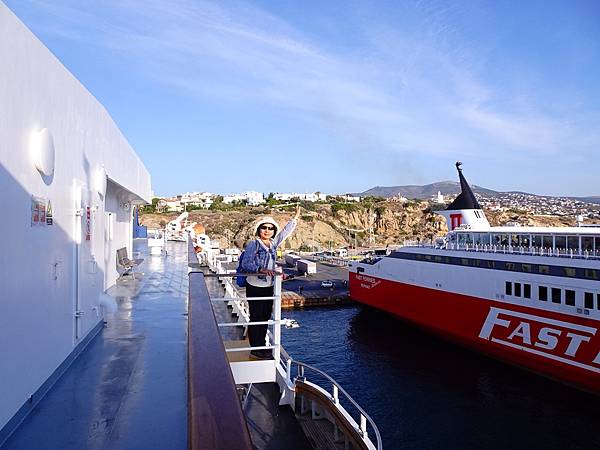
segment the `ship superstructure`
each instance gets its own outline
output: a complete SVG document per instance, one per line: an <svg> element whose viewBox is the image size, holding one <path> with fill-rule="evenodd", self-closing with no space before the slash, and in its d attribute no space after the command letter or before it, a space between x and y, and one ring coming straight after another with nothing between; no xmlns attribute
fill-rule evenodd
<svg viewBox="0 0 600 450"><path fill-rule="evenodd" d="M600 227L527 227L513 226L491 227L457 164L462 192L446 210L440 212L446 219L449 231L445 238L439 239L432 245L406 245L387 256L350 264L350 296L357 301L386 311L437 334L495 357L561 381L596 393L600 393L600 338L598 334L600 319Z"/></svg>

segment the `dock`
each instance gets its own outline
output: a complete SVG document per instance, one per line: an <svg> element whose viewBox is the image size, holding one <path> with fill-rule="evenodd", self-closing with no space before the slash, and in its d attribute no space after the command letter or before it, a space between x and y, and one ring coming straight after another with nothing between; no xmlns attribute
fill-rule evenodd
<svg viewBox="0 0 600 450"><path fill-rule="evenodd" d="M350 303L350 299L347 294L331 296L323 296L319 294L315 294L301 295L297 293L284 290L282 294L282 309L289 309L306 307L327 306L332 306Z"/></svg>

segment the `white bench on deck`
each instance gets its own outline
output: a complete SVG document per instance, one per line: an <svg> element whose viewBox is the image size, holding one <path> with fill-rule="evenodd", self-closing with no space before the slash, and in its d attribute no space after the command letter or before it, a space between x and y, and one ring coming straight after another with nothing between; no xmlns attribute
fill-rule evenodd
<svg viewBox="0 0 600 450"><path fill-rule="evenodd" d="M135 280L135 268L141 264L145 259L134 259L132 260L128 258L127 248L124 247L117 250L117 266L125 270L121 275L122 277L130 273Z"/></svg>

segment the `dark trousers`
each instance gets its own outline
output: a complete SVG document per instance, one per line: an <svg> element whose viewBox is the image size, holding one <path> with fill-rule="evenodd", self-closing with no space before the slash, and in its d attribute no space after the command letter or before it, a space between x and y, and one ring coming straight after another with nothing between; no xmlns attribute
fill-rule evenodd
<svg viewBox="0 0 600 450"><path fill-rule="evenodd" d="M251 300L248 301L249 307L250 321L266 321L270 319L273 305L273 300ZM248 332L249 342L251 346L264 346L268 325L252 325L248 327ZM268 297L273 296L274 288L272 287L257 287L247 284L246 287L246 297Z"/></svg>

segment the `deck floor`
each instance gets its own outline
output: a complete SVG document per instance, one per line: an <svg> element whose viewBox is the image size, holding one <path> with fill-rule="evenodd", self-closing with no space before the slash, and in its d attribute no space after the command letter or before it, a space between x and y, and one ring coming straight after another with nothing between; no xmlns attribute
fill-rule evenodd
<svg viewBox="0 0 600 450"><path fill-rule="evenodd" d="M168 256L149 256L144 241L137 240L133 249L146 259L139 269L145 274L135 281L127 277L107 292L116 303L116 311L106 315L107 325L76 360L4 445L2 450L52 449L185 449L187 445L187 396L186 373L187 323L187 246L181 243L168 243Z"/></svg>
<svg viewBox="0 0 600 450"><path fill-rule="evenodd" d="M126 276L107 292L114 299L115 311L106 315L106 326L73 363L4 445L1 450L140 449L187 449L187 248L186 243L167 243L168 256L152 256L148 254L145 239L134 242L134 252L139 252L144 261L140 268L143 273L135 281ZM278 407L279 394L276 384L254 385L245 411L254 446L258 449L290 449L311 448L290 407ZM222 302L216 302L214 311L218 321L233 321L230 311ZM206 279L210 296L221 297L223 292L216 279ZM240 328L225 329L226 339L240 339Z"/></svg>

